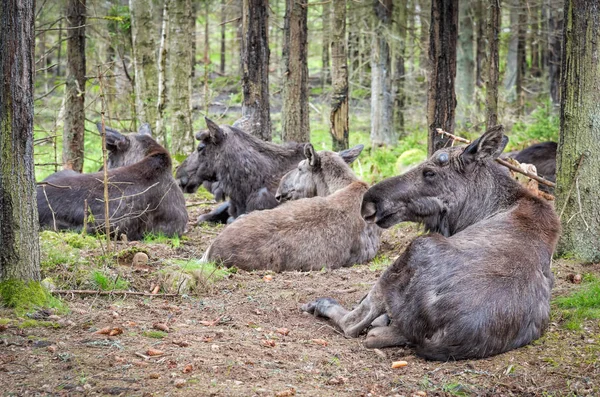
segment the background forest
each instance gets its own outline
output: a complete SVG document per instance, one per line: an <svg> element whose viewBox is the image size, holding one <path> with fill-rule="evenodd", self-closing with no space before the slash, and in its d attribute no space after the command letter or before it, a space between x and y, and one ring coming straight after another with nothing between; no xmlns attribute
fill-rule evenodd
<svg viewBox="0 0 600 397"><path fill-rule="evenodd" d="M93 172L101 167L101 139L95 124L100 121L102 111L107 125L123 131L136 131L141 122L149 122L155 134L179 162L194 149L193 133L205 127L204 115L229 125L242 117L244 65L248 60L242 51L243 24L242 0L165 1L151 0L111 1L38 1L36 23L35 132L36 177L38 181L72 161L75 169ZM319 149L332 147L330 113L339 99L332 77L341 66L333 62L341 56L336 41L341 39L347 56L347 88L349 123L349 144L363 143L367 148L355 166L358 175L370 183L392 175L427 157L427 108L431 6L430 0L384 1L310 2L291 13L291 18L301 18L306 11L306 24L295 25L286 21L286 1L271 0L266 7L268 74L257 80L252 75L246 80L267 86L271 131L260 132L275 141L308 139ZM498 120L507 127L511 150L537 142L557 139L559 126L559 82L563 20L562 0L513 0L501 2L498 50ZM482 132L486 123L486 92L490 91L490 5L484 0L460 1L455 86L456 93L455 132L470 138ZM289 89L290 51L294 60L303 50L289 45L290 37L306 35L306 97L297 96ZM304 109L310 119L293 124L295 109ZM346 36L338 37L345 21ZM249 15L250 19L261 22L260 15ZM339 3L346 13L341 15Z"/></svg>

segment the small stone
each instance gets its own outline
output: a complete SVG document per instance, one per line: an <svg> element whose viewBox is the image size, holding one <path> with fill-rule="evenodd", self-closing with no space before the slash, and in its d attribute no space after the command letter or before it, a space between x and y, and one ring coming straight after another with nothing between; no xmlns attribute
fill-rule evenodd
<svg viewBox="0 0 600 397"><path fill-rule="evenodd" d="M185 386L186 382L186 380L184 379L178 378L180 379L176 379L174 382L175 387L179 388L183 388Z"/></svg>
<svg viewBox="0 0 600 397"><path fill-rule="evenodd" d="M160 378L160 374L156 373L152 373L148 375L149 379L158 379Z"/></svg>
<svg viewBox="0 0 600 397"><path fill-rule="evenodd" d="M48 320L51 321L57 321L61 319L60 316L56 315L53 314L53 315L48 316Z"/></svg>
<svg viewBox="0 0 600 397"><path fill-rule="evenodd" d="M220 347L219 346L219 345L214 344L212 345L211 346L211 350L214 352L218 351Z"/></svg>
<svg viewBox="0 0 600 397"><path fill-rule="evenodd" d="M85 383L83 386L84 390L89 391L92 389L92 385L88 384L90 383Z"/></svg>
<svg viewBox="0 0 600 397"><path fill-rule="evenodd" d="M132 262L132 266L136 267L137 266L143 266L147 265L149 259L147 254L143 252L137 252L134 256Z"/></svg>
<svg viewBox="0 0 600 397"><path fill-rule="evenodd" d="M51 353L55 353L57 350L57 346L53 345L51 345L46 347L46 350Z"/></svg>
<svg viewBox="0 0 600 397"><path fill-rule="evenodd" d="M381 358L386 359L387 357L386 353L379 349L373 349L374 353L380 357Z"/></svg>

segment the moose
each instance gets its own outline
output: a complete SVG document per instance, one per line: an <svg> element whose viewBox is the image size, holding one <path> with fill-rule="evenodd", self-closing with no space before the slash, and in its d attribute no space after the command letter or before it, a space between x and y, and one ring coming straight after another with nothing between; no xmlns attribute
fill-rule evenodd
<svg viewBox="0 0 600 397"><path fill-rule="evenodd" d="M552 182L556 181L556 163L557 143L549 141L532 145L516 153L512 157L520 163L532 164L536 166L537 174ZM545 185L540 185L540 189L551 193L553 189Z"/></svg>
<svg viewBox="0 0 600 397"><path fill-rule="evenodd" d="M142 127L137 134L121 134L113 129L106 129L106 142L109 153L107 164L108 179L109 221L111 228L111 233L124 234L131 240L141 239L147 233L161 233L168 236L181 235L186 228L188 217L183 194L178 188L172 174L171 158L167 150L159 144L151 137L149 127ZM71 170L64 170L50 176L37 185L37 201L40 226L57 230L80 230L85 227L95 231L102 231L105 223L104 208L104 173L81 174ZM84 219L88 219L88 224L84 226Z"/></svg>
<svg viewBox="0 0 600 397"><path fill-rule="evenodd" d="M354 161L363 149L362 145L337 153L326 151L316 152L311 144L305 144L306 159L299 163L297 169L290 171L283 177L277 192L277 198L285 203L274 209L249 213L230 225L216 238L203 257L203 261L216 261L246 270L269 269L279 272L293 270L305 271L319 269L324 266L332 269L368 261L375 256L379 247L381 230L377 225L367 225L360 215L362 197L368 187L355 176L348 164Z"/></svg>
<svg viewBox="0 0 600 397"><path fill-rule="evenodd" d="M274 196L281 177L287 172L295 167L304 157L304 144L292 143L281 145L265 142L244 132L233 126L219 126L210 119L205 118L208 130L197 133L195 138L200 142L197 149L198 161L198 168L193 176L199 181L218 182L224 195L229 198L228 212L232 220L243 214L253 211L274 208L279 204ZM205 217L200 217L199 222L204 221Z"/></svg>
<svg viewBox="0 0 600 397"><path fill-rule="evenodd" d="M553 277L550 267L551 258L560 233L560 223L551 205L531 193L514 180L493 160L499 156L508 141L501 125L491 128L468 146L440 149L424 162L402 175L387 179L371 187L364 196L361 212L366 220L385 228L404 221L421 222L429 233L415 238L406 250L382 275L360 304L352 310L346 310L332 298L322 298L303 305L300 310L330 319L349 337L357 337L371 325L365 341L366 347L411 346L423 358L444 361L487 357L526 345L542 335L549 322L550 300Z"/></svg>

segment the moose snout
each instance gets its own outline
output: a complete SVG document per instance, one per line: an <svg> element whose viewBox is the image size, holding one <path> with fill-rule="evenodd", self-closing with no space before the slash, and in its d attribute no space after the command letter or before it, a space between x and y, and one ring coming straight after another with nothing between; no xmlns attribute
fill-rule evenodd
<svg viewBox="0 0 600 397"><path fill-rule="evenodd" d="M361 209L361 214L362 216L367 222L374 223L376 219L377 207L375 203L371 201L363 201Z"/></svg>

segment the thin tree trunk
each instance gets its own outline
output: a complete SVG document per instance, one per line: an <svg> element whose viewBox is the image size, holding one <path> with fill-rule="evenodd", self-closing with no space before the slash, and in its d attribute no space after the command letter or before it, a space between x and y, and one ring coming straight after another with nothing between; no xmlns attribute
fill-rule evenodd
<svg viewBox="0 0 600 397"><path fill-rule="evenodd" d="M169 46L167 65L168 80L170 84L168 88L168 101L172 142L172 151L180 154L186 142L193 138L190 105L191 96L190 87L192 53L189 40L192 35L190 31L192 14L191 0L170 0L169 9L169 34L168 38Z"/></svg>
<svg viewBox="0 0 600 397"><path fill-rule="evenodd" d="M509 9L510 17L510 39L509 41L506 65L504 77L504 86L508 101L513 102L517 99L516 92L516 85L518 69L519 30L519 4L520 0L511 0Z"/></svg>
<svg viewBox="0 0 600 397"><path fill-rule="evenodd" d="M541 8L539 2L531 5L531 11L532 19L530 24L531 28L529 36L529 46L531 54L531 69L530 71L532 76L537 77L541 77L540 52L540 39L541 35L540 28L540 10Z"/></svg>
<svg viewBox="0 0 600 397"><path fill-rule="evenodd" d="M169 151L169 143L164 121L167 99L166 68L168 38L169 26L169 16L168 9L169 1L165 0L163 5L162 20L161 35L158 55L158 94L156 127L155 136L162 138L162 142L164 147Z"/></svg>
<svg viewBox="0 0 600 397"><path fill-rule="evenodd" d="M556 208L560 215L563 229L558 251L563 254L570 254L580 260L587 262L600 262L600 202L598 198L598 182L600 178L600 93L600 61L597 55L597 44L600 40L600 0L565 0L565 19L562 86L561 131L557 156L557 197Z"/></svg>
<svg viewBox="0 0 600 397"><path fill-rule="evenodd" d="M156 54L156 45L155 38L157 34L157 30L154 25L154 2L150 0L129 0L131 19L132 46L135 77L135 105L137 118L140 123L146 122L153 126L156 124L158 86L158 72Z"/></svg>
<svg viewBox="0 0 600 397"><path fill-rule="evenodd" d="M371 132L370 137L373 146L393 146L397 144L398 137L393 128L393 106L390 46L390 32L392 23L393 3L391 0L374 0L374 13L373 44L371 54Z"/></svg>
<svg viewBox="0 0 600 397"><path fill-rule="evenodd" d="M331 6L330 2L324 2L322 5L322 67L321 85L323 89L327 83L328 85L330 78L330 58L331 36Z"/></svg>
<svg viewBox="0 0 600 397"><path fill-rule="evenodd" d="M500 0L490 2L487 21L487 33L489 45L488 78L486 89L486 130L498 124L498 94L499 72L499 39L501 15Z"/></svg>
<svg viewBox="0 0 600 397"><path fill-rule="evenodd" d="M63 137L63 167L79 172L83 171L84 149L85 113L84 103L85 99L86 66L85 45L86 0L68 0L67 11L68 34L67 45L67 78L65 92L66 98Z"/></svg>
<svg viewBox="0 0 600 397"><path fill-rule="evenodd" d="M483 0L477 0L476 7L476 22L477 26L476 43L476 85L480 88L484 86L483 71L483 66L486 56L485 49L486 15L486 6Z"/></svg>
<svg viewBox="0 0 600 397"><path fill-rule="evenodd" d="M334 151L338 151L347 149L349 145L348 98L348 62L346 50L346 0L333 0L332 30L331 34L332 88L332 98L330 118L330 131L332 138L332 147Z"/></svg>
<svg viewBox="0 0 600 397"><path fill-rule="evenodd" d="M455 115L456 99L454 83L456 75L456 53L458 29L458 0L432 0L430 37L429 42L429 60L431 68L428 91L427 110L429 131L428 138L428 154L431 155L440 148L447 146L450 142L448 138L437 133L436 128L441 128L446 131L453 132Z"/></svg>
<svg viewBox="0 0 600 397"><path fill-rule="evenodd" d="M549 40L548 67L549 73L550 91L552 102L557 105L560 103L561 59L562 50L561 46L562 42L563 22L563 10L559 9L551 8L549 12L551 14L548 22L550 35Z"/></svg>
<svg viewBox="0 0 600 397"><path fill-rule="evenodd" d="M197 3L190 0L191 8L191 17L189 20L190 25L191 43L190 73L190 85L192 79L195 79L196 75L195 69L196 63L197 41L196 23L197 19ZM205 31L207 35L209 26L208 13L210 2L209 0L204 0L205 10Z"/></svg>
<svg viewBox="0 0 600 397"><path fill-rule="evenodd" d="M457 73L456 82L457 104L457 122L464 126L469 119L468 115L473 111L473 101L475 86L475 61L473 25L473 12L472 5L468 2L462 0L459 4L459 34L457 54Z"/></svg>
<svg viewBox="0 0 600 397"><path fill-rule="evenodd" d="M429 57L428 53L430 46L429 42L430 38L430 24L429 17L431 16L432 2L433 0L419 0L420 12L419 16L420 22L420 68L424 71L429 71Z"/></svg>
<svg viewBox="0 0 600 397"><path fill-rule="evenodd" d="M0 33L0 76L3 76L0 89L0 281L12 279L27 280L40 280L40 255L38 233L38 218L34 170L33 147L33 116L34 44L34 15L35 11L34 0L5 0L0 8L0 22L2 26Z"/></svg>
<svg viewBox="0 0 600 397"><path fill-rule="evenodd" d="M208 115L210 106L209 89L209 79L210 51L209 28L209 4L208 0L205 4L205 19L204 42L204 52L203 56L204 72L204 111L206 115ZM192 145L194 141L192 137ZM195 30L195 24L194 27Z"/></svg>
<svg viewBox="0 0 600 397"><path fill-rule="evenodd" d="M393 129L399 136L403 136L405 132L404 125L405 97L406 97L405 88L405 63L407 36L408 12L409 4L397 4L394 9L394 19L395 23L394 32L399 36L393 48L394 56L392 87L394 99L393 112Z"/></svg>
<svg viewBox="0 0 600 397"><path fill-rule="evenodd" d="M523 7L519 7L518 28L517 67L516 83L515 88L518 102L517 115L522 116L524 112L525 100L523 87L527 64L526 63L526 48L527 26L527 10Z"/></svg>
<svg viewBox="0 0 600 397"><path fill-rule="evenodd" d="M284 66L282 96L283 100L282 113L282 141L306 142L310 140L308 93L308 71L307 60L308 40L307 17L307 7L302 4L300 0L286 0L286 12L284 20L284 43L282 57Z"/></svg>
<svg viewBox="0 0 600 397"><path fill-rule="evenodd" d="M59 22L58 29L58 38L57 59L57 65L55 70L56 74L55 72L56 77L60 77L61 73L62 47L62 18Z"/></svg>
<svg viewBox="0 0 600 397"><path fill-rule="evenodd" d="M226 23L225 25L226 19L226 10L225 5L226 0L221 0L221 35L220 58L220 66L219 68L221 76L225 74L226 62Z"/></svg>
<svg viewBox="0 0 600 397"><path fill-rule="evenodd" d="M266 2L262 0L243 0L242 13L242 38L241 59L243 64L242 83L243 94L242 111L242 116L248 120L244 123L248 126L248 133L267 141L272 140L269 100L269 85L268 70L270 53L268 43L268 8Z"/></svg>

